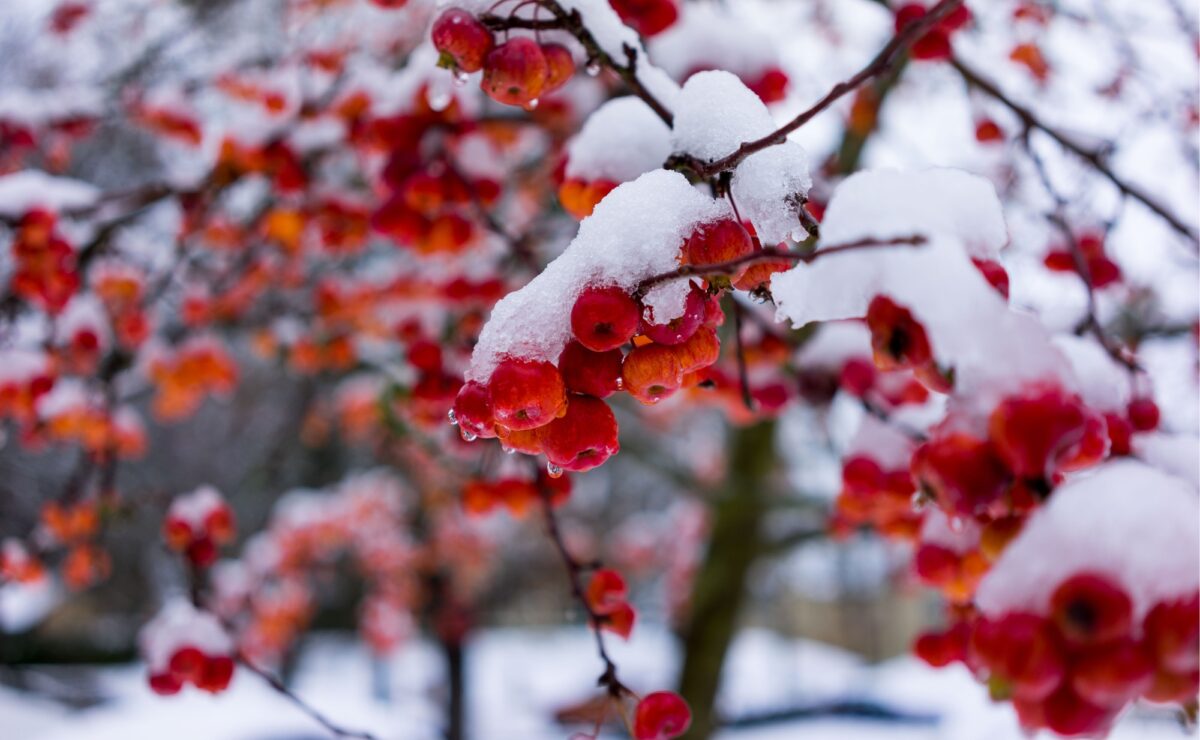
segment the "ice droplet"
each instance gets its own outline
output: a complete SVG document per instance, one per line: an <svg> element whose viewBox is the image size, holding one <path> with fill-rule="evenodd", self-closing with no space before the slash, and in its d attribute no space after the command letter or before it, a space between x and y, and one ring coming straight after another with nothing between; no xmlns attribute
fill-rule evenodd
<svg viewBox="0 0 1200 740"><path fill-rule="evenodd" d="M515 449L506 446L502 446L502 449L504 453L510 455L515 454Z"/></svg>
<svg viewBox="0 0 1200 740"><path fill-rule="evenodd" d="M791 231L790 236L793 241L798 242L802 242L808 238L809 234L804 228L798 228Z"/></svg>
<svg viewBox="0 0 1200 740"><path fill-rule="evenodd" d="M563 469L559 466L551 462L547 462L547 472L550 477L555 479L560 478L563 474Z"/></svg>
<svg viewBox="0 0 1200 740"><path fill-rule="evenodd" d="M524 106L526 111L534 111L538 106L540 101L537 97L531 100Z"/></svg>
<svg viewBox="0 0 1200 740"><path fill-rule="evenodd" d="M458 426L458 421L454 410L450 409L447 414L448 422L453 426Z"/></svg>
<svg viewBox="0 0 1200 740"><path fill-rule="evenodd" d="M427 94L427 101L431 109L436 112L444 111L451 103L453 96L449 90L431 90Z"/></svg>
<svg viewBox="0 0 1200 740"><path fill-rule="evenodd" d="M460 428L460 434L463 440L467 442L473 442L478 438L477 435L469 431L464 428Z"/></svg>
<svg viewBox="0 0 1200 740"><path fill-rule="evenodd" d="M586 74L593 77L597 76L601 70L601 66L598 62L593 60L587 63L585 70Z"/></svg>
<svg viewBox="0 0 1200 740"><path fill-rule="evenodd" d="M453 82L456 86L461 87L466 85L470 78L468 73L460 69L456 69L453 73Z"/></svg>
<svg viewBox="0 0 1200 740"><path fill-rule="evenodd" d="M623 377L617 377L615 384L617 390L623 390L624 386Z"/></svg>

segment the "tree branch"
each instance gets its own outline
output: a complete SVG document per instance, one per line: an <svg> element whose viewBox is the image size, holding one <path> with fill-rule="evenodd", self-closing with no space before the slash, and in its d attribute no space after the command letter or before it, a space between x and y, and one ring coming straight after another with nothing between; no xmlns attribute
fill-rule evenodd
<svg viewBox="0 0 1200 740"><path fill-rule="evenodd" d="M888 71L916 40L962 4L962 0L942 0L919 20L907 26L893 37L866 66L850 78L837 84L815 104L775 131L759 139L743 143L733 152L717 160L706 162L687 154L677 154L668 159L667 168L688 171L703 179L709 179L724 171L732 169L753 154L786 141L789 134L799 129L810 120L828 108L843 96L856 89L867 81Z"/></svg>

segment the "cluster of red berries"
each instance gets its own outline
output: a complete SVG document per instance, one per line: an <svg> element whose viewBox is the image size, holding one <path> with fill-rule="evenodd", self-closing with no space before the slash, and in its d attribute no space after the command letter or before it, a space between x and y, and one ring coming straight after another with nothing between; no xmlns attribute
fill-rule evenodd
<svg viewBox="0 0 1200 740"><path fill-rule="evenodd" d="M462 506L468 515L486 515L501 507L505 509L514 517L522 517L536 504L543 493L547 495L552 506L560 506L569 499L572 487L570 475L554 477L540 472L536 480L514 477L506 477L491 481L483 480L473 480L467 483L462 493Z"/></svg>
<svg viewBox="0 0 1200 740"><path fill-rule="evenodd" d="M887 470L876 460L865 454L858 454L843 460L842 488L836 501L831 527L834 534L845 534L855 527L869 525L885 536L907 539L915 538L922 522L922 513L914 509L912 502L914 486L908 466Z"/></svg>
<svg viewBox="0 0 1200 740"><path fill-rule="evenodd" d="M972 15L966 5L959 5L924 34L913 42L909 52L914 59L925 60L946 60L952 57L951 36L970 22ZM895 16L895 27L897 34L913 23L920 21L928 12L928 8L919 2L909 2L897 8Z"/></svg>
<svg viewBox="0 0 1200 740"><path fill-rule="evenodd" d="M79 288L80 282L76 266L76 257L73 248L56 230L57 216L52 212L42 209L33 209L24 214L18 226L11 249L16 265L11 280L11 289L15 295L41 308L52 315L60 312Z"/></svg>
<svg viewBox="0 0 1200 740"><path fill-rule="evenodd" d="M1080 235L1076 241L1080 260L1076 258L1075 250L1068 246L1061 246L1053 249L1044 257L1044 264L1050 270L1060 272L1074 272L1084 276L1092 288L1099 289L1120 281L1122 276L1119 266L1106 256L1104 249L1104 238L1102 234L1090 232Z"/></svg>
<svg viewBox="0 0 1200 740"><path fill-rule="evenodd" d="M919 657L938 667L960 660L986 681L994 698L1011 700L1022 725L1030 729L1047 728L1063 736L1104 735L1125 705L1138 698L1164 703L1182 703L1194 699L1200 687L1200 594L1155 604L1138 624L1132 600L1123 588L1102 574L1080 573L1062 582L1052 595L1047 616L1026 612L1010 612L999 615L967 615L945 632L922 635L915 648Z"/></svg>
<svg viewBox="0 0 1200 740"><path fill-rule="evenodd" d="M228 505L217 491L210 486L204 486L189 494L176 498L166 514L163 524L163 536L171 549L182 554L196 567L208 567L216 561L219 547L231 541L235 533L234 517Z"/></svg>
<svg viewBox="0 0 1200 740"><path fill-rule="evenodd" d="M585 597L590 610L596 617L598 624L592 625L597 629L608 630L627 640L632 632L637 613L627 599L628 591L624 577L617 571L606 567L594 571L588 585Z"/></svg>
<svg viewBox="0 0 1200 740"><path fill-rule="evenodd" d="M537 104L539 97L557 90L571 78L575 71L574 57L565 46L555 43L541 44L532 38L522 36L510 37L498 44L492 32L476 17L463 9L451 8L442 13L434 22L431 32L433 44L441 55L440 64L459 73L474 73L482 70L482 90L498 102L533 109Z"/></svg>
<svg viewBox="0 0 1200 740"><path fill-rule="evenodd" d="M165 670L153 673L149 677L149 686L155 693L165 696L177 694L185 685L190 684L201 690L211 693L223 692L231 682L235 665L231 656L224 654L207 654L195 646L183 645L171 654Z"/></svg>
<svg viewBox="0 0 1200 740"><path fill-rule="evenodd" d="M1111 449L1105 417L1086 406L1079 397L1051 384L1038 384L1001 400L988 417L986 438L942 424L914 454L911 471L923 494L936 502L951 517L975 517L984 521L1026 513L1044 499L1067 472L1089 467L1103 460Z"/></svg>
<svg viewBox="0 0 1200 740"><path fill-rule="evenodd" d="M507 449L534 455L544 452L553 471L585 471L598 466L619 450L617 420L603 399L622 389L644 404L653 404L706 379L702 372L719 358L720 344L716 329L725 319L717 297L724 286L743 287L761 284L775 270L788 266L768 264L742 268L732 279L716 278L705 289L693 283L687 295L683 315L664 323L655 323L651 312L627 291L616 286L592 285L581 292L570 312L574 339L565 346L556 363L507 356L498 364L487 383L467 382L461 389L453 407L453 419L466 439L498 438ZM758 248L745 228L731 218L698 226L683 244L680 259L683 264L713 264L750 254ZM624 345L633 345L627 353L621 350Z"/></svg>

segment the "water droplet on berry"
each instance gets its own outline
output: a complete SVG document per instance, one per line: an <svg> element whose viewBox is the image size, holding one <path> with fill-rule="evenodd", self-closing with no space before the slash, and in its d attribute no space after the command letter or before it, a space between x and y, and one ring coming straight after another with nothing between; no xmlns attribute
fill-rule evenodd
<svg viewBox="0 0 1200 740"><path fill-rule="evenodd" d="M454 410L450 409L447 414L448 422L453 426L458 426L458 421Z"/></svg>
<svg viewBox="0 0 1200 740"><path fill-rule="evenodd" d="M802 242L810 236L804 228L798 228L791 231L790 236L793 241L798 242Z"/></svg>
<svg viewBox="0 0 1200 740"><path fill-rule="evenodd" d="M547 474L552 478L560 478L563 474L563 469L559 466L551 462L547 462Z"/></svg>
<svg viewBox="0 0 1200 740"><path fill-rule="evenodd" d="M463 440L467 442L473 442L478 438L477 435L469 431L464 428L460 429L460 434Z"/></svg>
<svg viewBox="0 0 1200 740"><path fill-rule="evenodd" d="M597 76L601 70L601 65L596 61L591 61L586 64L585 70L586 74L593 77Z"/></svg>
<svg viewBox="0 0 1200 740"><path fill-rule="evenodd" d="M616 380L615 385L617 390L623 390L624 386L623 378L619 376Z"/></svg>
<svg viewBox="0 0 1200 740"><path fill-rule="evenodd" d="M470 77L468 73L460 69L456 69L453 73L453 81L455 85L461 87L466 85Z"/></svg>
<svg viewBox="0 0 1200 740"><path fill-rule="evenodd" d="M510 455L515 454L516 450L512 448L506 446L502 446L502 449L504 453Z"/></svg>
<svg viewBox="0 0 1200 740"><path fill-rule="evenodd" d="M526 111L533 111L538 107L540 100L536 98L534 98L524 105Z"/></svg>

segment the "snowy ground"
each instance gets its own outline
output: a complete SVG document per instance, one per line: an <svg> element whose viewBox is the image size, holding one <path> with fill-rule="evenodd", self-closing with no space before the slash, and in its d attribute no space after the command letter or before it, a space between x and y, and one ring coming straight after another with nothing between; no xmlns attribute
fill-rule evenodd
<svg viewBox="0 0 1200 740"><path fill-rule="evenodd" d="M914 718L911 722L817 719L724 732L721 740L844 740L1015 740L1023 737L1007 708L990 704L983 691L963 670L932 671L908 657L869 667L840 650L816 643L785 640L764 631L747 631L736 644L723 700L727 713L738 716L833 700L869 700ZM145 686L139 666L97 670L94 677L110 700L90 709L75 711L7 689L0 690L0 737L27 740L314 740L325 736L321 728L251 674L239 673L228 693L215 698L192 691L170 699L155 697ZM484 740L565 740L572 732L547 719L554 708L587 696L597 672L591 637L582 630L522 630L490 630L471 644L468 660L472 737ZM296 689L308 702L348 728L367 729L388 740L423 740L436 738L439 660L428 645L414 645L398 653L389 664L391 702L373 699L371 662L359 646L334 637L316 640L301 664ZM677 655L667 633L642 625L630 644L613 646L622 677L635 688L650 690L671 684L664 667L674 665ZM1124 718L1111 740L1171 740L1184 736L1167 712L1140 710Z"/></svg>

